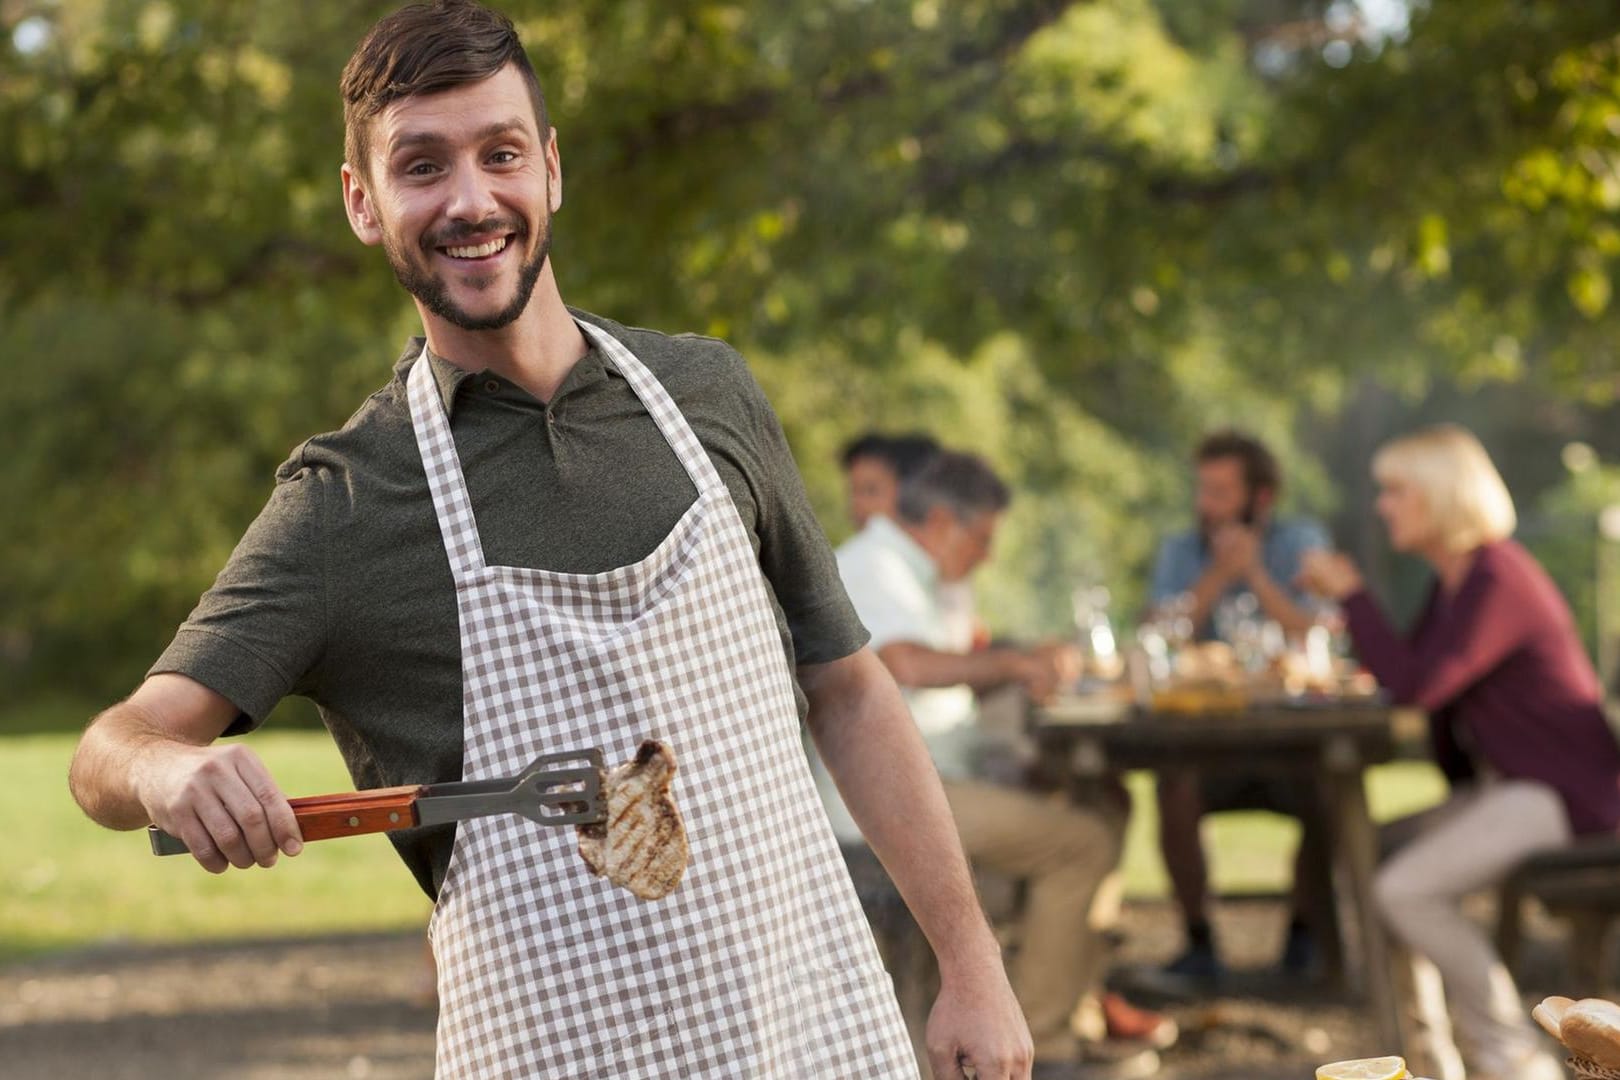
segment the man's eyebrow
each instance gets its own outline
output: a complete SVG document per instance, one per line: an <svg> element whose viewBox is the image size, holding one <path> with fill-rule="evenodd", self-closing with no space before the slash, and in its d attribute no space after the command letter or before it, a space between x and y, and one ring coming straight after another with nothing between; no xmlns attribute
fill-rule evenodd
<svg viewBox="0 0 1620 1080"><path fill-rule="evenodd" d="M403 132L390 142L390 153L398 153L401 149L445 144L450 141L444 134L434 131ZM487 124L473 133L472 140L481 142L516 131L527 135L528 125L521 117L513 117L508 119Z"/></svg>

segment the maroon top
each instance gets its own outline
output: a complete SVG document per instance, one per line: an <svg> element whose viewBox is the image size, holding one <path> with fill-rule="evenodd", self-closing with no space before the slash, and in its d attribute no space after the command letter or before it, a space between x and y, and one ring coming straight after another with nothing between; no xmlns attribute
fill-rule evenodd
<svg viewBox="0 0 1620 1080"><path fill-rule="evenodd" d="M1347 599L1345 607L1350 632L1361 660L1396 702L1427 710L1438 764L1453 780L1472 775L1469 754L1506 778L1536 780L1555 788L1565 802L1573 830L1581 835L1615 830L1620 824L1620 747L1601 710L1601 687L1577 634L1568 606L1547 574L1523 546L1511 540L1483 545L1458 591L1449 597L1437 585L1410 635L1398 636L1366 589Z"/></svg>

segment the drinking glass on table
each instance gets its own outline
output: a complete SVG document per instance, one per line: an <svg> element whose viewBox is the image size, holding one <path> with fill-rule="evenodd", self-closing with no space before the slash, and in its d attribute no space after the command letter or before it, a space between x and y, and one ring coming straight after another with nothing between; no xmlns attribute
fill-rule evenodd
<svg viewBox="0 0 1620 1080"><path fill-rule="evenodd" d="M1071 595L1073 614L1080 645L1085 655L1090 674L1106 680L1118 678L1123 666L1118 651L1117 641L1108 611L1111 595L1105 586L1081 587L1074 589Z"/></svg>

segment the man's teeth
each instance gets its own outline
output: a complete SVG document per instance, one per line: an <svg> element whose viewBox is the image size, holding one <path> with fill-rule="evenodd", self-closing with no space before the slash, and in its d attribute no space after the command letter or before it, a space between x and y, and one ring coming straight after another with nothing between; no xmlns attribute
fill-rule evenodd
<svg viewBox="0 0 1620 1080"><path fill-rule="evenodd" d="M445 249L450 256L458 258L480 258L492 255L504 249L507 242L505 236L481 245L465 247L449 247Z"/></svg>

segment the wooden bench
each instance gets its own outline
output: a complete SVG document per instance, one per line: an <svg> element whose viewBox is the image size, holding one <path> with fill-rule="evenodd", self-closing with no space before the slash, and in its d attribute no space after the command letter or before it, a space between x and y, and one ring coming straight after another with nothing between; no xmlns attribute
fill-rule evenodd
<svg viewBox="0 0 1620 1080"><path fill-rule="evenodd" d="M1620 915L1620 838L1604 837L1580 841L1568 847L1539 853L1522 862L1501 885L1497 940L1500 953L1510 970L1516 968L1524 937L1524 900L1533 897L1541 902L1549 912L1568 921L1571 931L1569 941L1570 987L1562 992L1570 996L1598 996L1605 990L1611 973L1604 969L1605 945L1610 930Z"/></svg>

